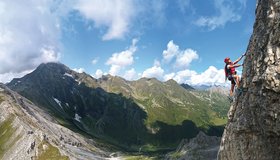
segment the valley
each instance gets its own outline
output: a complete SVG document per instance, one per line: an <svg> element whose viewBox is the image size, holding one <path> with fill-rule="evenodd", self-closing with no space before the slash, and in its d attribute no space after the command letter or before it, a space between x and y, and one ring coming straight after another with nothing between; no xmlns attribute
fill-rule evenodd
<svg viewBox="0 0 280 160"><path fill-rule="evenodd" d="M201 131L211 136L221 136L223 132L223 128L227 120L226 114L229 106L226 95L212 90L205 91L184 88L173 80L162 82L154 78L142 78L136 81L128 81L119 77L107 75L99 79L95 79L86 73L78 73L59 63L42 64L33 72L19 79L15 79L7 84L8 87L25 97L39 107L43 111L48 114L59 124L90 139L96 139L104 144L108 144L113 146L123 152L140 152L141 154L166 153L177 148L182 139L187 139L194 138Z"/></svg>

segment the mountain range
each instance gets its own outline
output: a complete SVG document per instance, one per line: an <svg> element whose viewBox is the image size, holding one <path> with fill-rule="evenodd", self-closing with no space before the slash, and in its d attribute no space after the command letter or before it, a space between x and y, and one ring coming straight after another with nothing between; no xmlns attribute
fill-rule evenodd
<svg viewBox="0 0 280 160"><path fill-rule="evenodd" d="M97 79L85 73L77 73L61 63L46 63L39 66L31 73L23 77L12 80L7 86L18 93L31 101L56 119L59 124L67 128L84 136L98 139L105 143L109 143L126 151L141 151L146 152L164 150L172 150L179 144L182 139L195 137L200 130L209 135L221 136L227 119L226 115L230 105L225 94L218 91L212 90L200 91L186 86L182 86L173 80L162 82L154 78L144 78L134 81L128 81L120 77L116 76L107 75Z"/></svg>

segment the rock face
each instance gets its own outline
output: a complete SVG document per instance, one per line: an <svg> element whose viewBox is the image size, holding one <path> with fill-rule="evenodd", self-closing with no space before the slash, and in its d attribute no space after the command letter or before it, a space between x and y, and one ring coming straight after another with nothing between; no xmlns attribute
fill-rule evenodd
<svg viewBox="0 0 280 160"><path fill-rule="evenodd" d="M229 120L224 132L218 156L218 159L234 160L235 159L256 159L263 160L270 159L272 160L279 159L280 155L280 0L259 0L256 11L256 21L254 25L254 30L250 40L245 61L244 60L243 79L241 85L246 88L248 88L248 90L236 96L237 100L232 105L228 115L229 116Z"/></svg>

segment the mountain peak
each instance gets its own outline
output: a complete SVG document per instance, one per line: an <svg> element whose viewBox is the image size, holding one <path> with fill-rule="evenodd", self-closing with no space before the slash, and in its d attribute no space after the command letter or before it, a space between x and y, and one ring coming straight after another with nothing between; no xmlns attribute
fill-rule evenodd
<svg viewBox="0 0 280 160"><path fill-rule="evenodd" d="M175 80L171 79L170 79L164 83L168 84L178 84Z"/></svg>
<svg viewBox="0 0 280 160"><path fill-rule="evenodd" d="M71 69L69 68L65 65L59 62L50 62L46 63L43 63L39 65L36 69L37 70L41 70L39 71L47 69L48 70L53 70L55 71L60 70L64 70L66 71Z"/></svg>
<svg viewBox="0 0 280 160"><path fill-rule="evenodd" d="M151 78L143 77L138 80L139 81L144 81L157 82L161 82L157 79L155 78Z"/></svg>
<svg viewBox="0 0 280 160"><path fill-rule="evenodd" d="M14 79L8 84L9 86L10 87L18 85L20 81L20 85L26 87L31 85L32 83L30 82L35 82L40 84L42 85L41 87L45 86L41 84L44 82L58 82L58 81L67 79L69 79L64 77L69 77L74 80L77 78L74 73L70 68L63 64L58 62L50 62L48 63L43 63L38 66L34 71L28 74L21 78L16 78Z"/></svg>
<svg viewBox="0 0 280 160"><path fill-rule="evenodd" d="M108 75L102 75L101 79L100 77L99 80L103 81L114 80L118 80L127 81L123 78L118 76L114 76L110 74L106 74Z"/></svg>

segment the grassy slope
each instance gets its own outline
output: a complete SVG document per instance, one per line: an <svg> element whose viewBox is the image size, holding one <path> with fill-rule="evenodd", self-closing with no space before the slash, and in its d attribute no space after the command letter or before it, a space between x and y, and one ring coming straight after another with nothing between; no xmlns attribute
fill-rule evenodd
<svg viewBox="0 0 280 160"><path fill-rule="evenodd" d="M108 92L120 94L119 93L132 100L146 111L147 115L145 122L146 126L152 131L157 131L160 127L160 133L149 140L152 143L142 146L142 151L155 151L160 149L162 145L162 142L166 142L163 146L167 147L168 146L172 148L174 144L177 144L176 140L180 137L193 137L197 131L196 127L201 128L211 135L217 135L222 131L220 126L226 124L226 115L229 105L226 97L218 93L211 93L207 91L187 91L176 83L172 81L163 83L154 79L142 79L132 82L128 82L116 77L111 77L105 86L103 83L103 88ZM195 126L188 121L187 120L193 121ZM185 134L183 136L179 133Z"/></svg>
<svg viewBox="0 0 280 160"><path fill-rule="evenodd" d="M15 137L13 137L13 135L16 130L16 128L13 128L12 124L14 120L14 117L10 117L4 121L0 124L0 159L2 158L6 151L7 151L18 141L20 137L19 136Z"/></svg>
<svg viewBox="0 0 280 160"><path fill-rule="evenodd" d="M164 83L160 82L155 79L141 79L135 82L126 82L120 79L115 77L109 82L106 90L110 92L117 93L121 93L126 96L132 98L139 106L143 106L148 115L146 121L146 125L150 126L157 121L160 121L170 125L180 125L185 120L192 120L199 127L204 127L208 125L222 125L226 124L226 116L228 109L229 104L226 99L226 97L220 94L216 93L212 93L205 91L188 91L183 88L173 81L169 81ZM130 83L130 86L125 85L128 83Z"/></svg>
<svg viewBox="0 0 280 160"><path fill-rule="evenodd" d="M69 160L69 157L61 155L58 149L59 148L57 148L53 146L49 143L45 141L43 141L39 144L38 148L39 152L39 157L38 155L37 160Z"/></svg>

